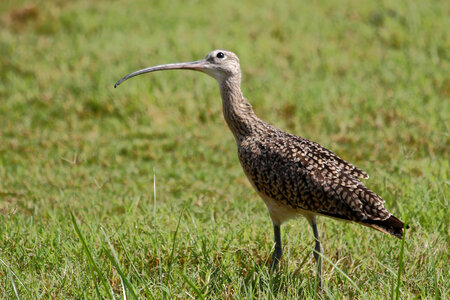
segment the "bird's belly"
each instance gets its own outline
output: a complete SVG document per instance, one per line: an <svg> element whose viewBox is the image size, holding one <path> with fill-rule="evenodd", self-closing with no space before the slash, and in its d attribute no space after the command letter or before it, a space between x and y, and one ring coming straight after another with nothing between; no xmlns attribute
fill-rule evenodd
<svg viewBox="0 0 450 300"><path fill-rule="evenodd" d="M252 186L265 203L268 209L273 223L277 225L281 225L283 223L288 220L299 216L303 216L307 218L307 219L311 218L315 213L298 208L294 208L275 200L259 191L252 179L247 173L244 167L244 172Z"/></svg>

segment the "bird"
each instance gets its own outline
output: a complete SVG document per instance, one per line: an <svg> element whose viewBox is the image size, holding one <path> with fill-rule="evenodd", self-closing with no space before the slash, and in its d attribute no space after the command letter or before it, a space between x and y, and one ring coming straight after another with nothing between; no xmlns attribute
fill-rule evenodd
<svg viewBox="0 0 450 300"><path fill-rule="evenodd" d="M204 59L191 62L164 64L142 69L129 74L115 83L115 88L126 80L139 75L156 71L182 69L202 72L216 79L219 85L222 100L223 116L236 141L238 158L245 174L253 188L266 204L272 221L275 243L270 266L271 272L277 269L282 256L281 225L290 219L300 216L305 217L312 228L315 244L313 254L317 265L316 276L318 287L322 286L322 249L317 226L317 216L323 216L345 221L358 223L401 239L406 225L384 207L385 200L364 185L361 180L370 178L367 173L319 144L310 140L281 130L257 117L251 105L241 91L241 72L240 61L237 55L230 51L219 49L210 52Z"/></svg>

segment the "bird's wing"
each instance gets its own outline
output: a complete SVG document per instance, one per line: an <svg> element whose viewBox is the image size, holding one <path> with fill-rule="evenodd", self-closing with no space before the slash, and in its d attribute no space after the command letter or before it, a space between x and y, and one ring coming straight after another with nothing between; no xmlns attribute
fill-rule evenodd
<svg viewBox="0 0 450 300"><path fill-rule="evenodd" d="M295 160L305 169L305 175L311 178L311 188L315 194L323 192L323 204L318 210L318 212L356 221L373 220L383 220L389 218L391 214L385 208L383 199L364 185L358 178L368 178L367 174L339 157L335 154L318 144L306 139L295 136L287 138L282 138L276 142L279 147L288 148L291 150L285 152L289 157L287 159Z"/></svg>
<svg viewBox="0 0 450 300"><path fill-rule="evenodd" d="M346 172L357 178L366 179L370 178L366 172L341 158L337 155L331 151L325 148L319 144L305 138L295 137L303 143L307 145L314 153L317 156L324 160L327 160L329 163L338 167L345 172Z"/></svg>
<svg viewBox="0 0 450 300"><path fill-rule="evenodd" d="M403 223L391 215L384 206L384 200L365 186L358 178L362 171L356 172L344 161L318 144L309 141L280 131L268 130L270 134L250 137L242 141L238 146L238 155L245 173L255 188L263 198L268 198L288 208L305 210L337 218L358 222L384 232L400 237L402 230Z"/></svg>
<svg viewBox="0 0 450 300"><path fill-rule="evenodd" d="M323 147L318 144L302 138L303 145L299 146L303 151L300 152L302 157L301 162L305 167L311 179L312 183L324 193L324 198L328 199L329 207L323 207L321 212L324 213L340 215L349 219L357 221L370 220L383 220L389 218L391 214L386 209L384 206L385 201L378 195L366 187L358 178L363 176L368 177L366 173L340 158L332 152Z"/></svg>

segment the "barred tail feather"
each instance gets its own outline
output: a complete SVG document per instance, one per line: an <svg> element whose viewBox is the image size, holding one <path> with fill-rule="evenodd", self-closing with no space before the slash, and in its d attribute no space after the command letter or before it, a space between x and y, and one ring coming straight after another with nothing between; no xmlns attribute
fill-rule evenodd
<svg viewBox="0 0 450 300"><path fill-rule="evenodd" d="M360 223L362 224L382 232L388 234L389 234L401 239L403 235L404 223L394 216L392 214L390 217L385 220L366 220ZM409 226L405 227L409 229Z"/></svg>

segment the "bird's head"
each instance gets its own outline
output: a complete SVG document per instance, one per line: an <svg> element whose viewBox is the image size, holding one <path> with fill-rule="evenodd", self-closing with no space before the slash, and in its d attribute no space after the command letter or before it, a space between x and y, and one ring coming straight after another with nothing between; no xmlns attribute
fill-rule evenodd
<svg viewBox="0 0 450 300"><path fill-rule="evenodd" d="M240 65L238 56L231 51L221 50L213 50L202 60L191 62L167 64L150 67L133 72L119 80L115 85L115 88L124 81L132 77L146 73L155 71L179 69L185 69L199 71L203 72L213 77L220 83L229 78L235 76L240 76Z"/></svg>

